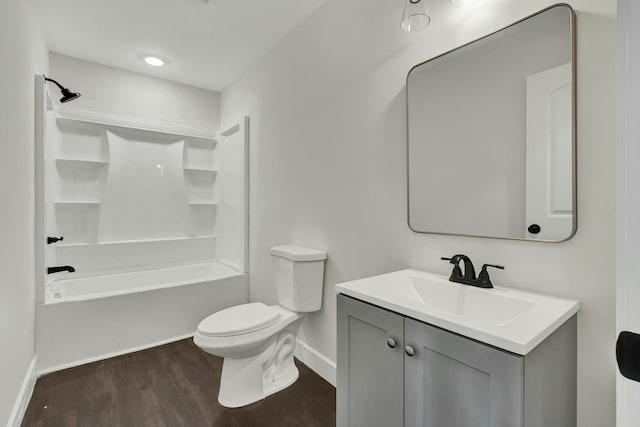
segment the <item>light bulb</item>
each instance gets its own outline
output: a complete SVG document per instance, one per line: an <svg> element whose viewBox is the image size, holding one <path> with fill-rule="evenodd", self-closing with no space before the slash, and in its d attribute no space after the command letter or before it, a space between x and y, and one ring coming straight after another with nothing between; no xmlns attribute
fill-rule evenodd
<svg viewBox="0 0 640 427"><path fill-rule="evenodd" d="M166 63L161 59L156 57L150 56L146 56L145 58L144 56L144 61L149 65L156 67L160 67L164 65Z"/></svg>

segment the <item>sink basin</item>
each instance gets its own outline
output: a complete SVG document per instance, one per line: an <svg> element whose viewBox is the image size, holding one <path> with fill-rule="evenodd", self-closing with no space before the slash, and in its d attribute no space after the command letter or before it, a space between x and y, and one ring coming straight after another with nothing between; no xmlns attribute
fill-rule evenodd
<svg viewBox="0 0 640 427"><path fill-rule="evenodd" d="M501 287L486 289L450 282L447 277L415 270L403 270L396 272L338 284L335 289L339 293L359 299L450 331L520 355L526 355L556 329L577 312L580 307L579 302Z"/></svg>

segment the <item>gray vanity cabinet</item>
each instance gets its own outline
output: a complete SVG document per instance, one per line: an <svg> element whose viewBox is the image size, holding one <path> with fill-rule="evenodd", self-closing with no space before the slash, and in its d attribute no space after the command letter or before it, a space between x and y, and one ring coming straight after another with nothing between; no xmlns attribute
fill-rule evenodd
<svg viewBox="0 0 640 427"><path fill-rule="evenodd" d="M576 427L576 316L572 317L526 356L516 355L358 300L338 294L337 427Z"/></svg>
<svg viewBox="0 0 640 427"><path fill-rule="evenodd" d="M405 322L405 341L411 350L405 359L405 427L517 427L522 425L523 383L523 358L459 336L417 321L407 318Z"/></svg>
<svg viewBox="0 0 640 427"><path fill-rule="evenodd" d="M338 296L338 330L337 401L336 415L338 420L338 427L401 427L403 423L403 390L404 356L403 348L404 322L403 316L391 312L347 297Z"/></svg>

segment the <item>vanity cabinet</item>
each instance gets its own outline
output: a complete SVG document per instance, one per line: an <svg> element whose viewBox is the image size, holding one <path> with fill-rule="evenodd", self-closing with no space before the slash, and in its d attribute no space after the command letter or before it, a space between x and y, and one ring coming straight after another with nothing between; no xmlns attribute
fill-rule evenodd
<svg viewBox="0 0 640 427"><path fill-rule="evenodd" d="M338 325L337 402L336 415L339 427L356 426L371 427L403 426L403 400L404 388L402 379L404 374L404 318L398 314L343 296L338 296Z"/></svg>
<svg viewBox="0 0 640 427"><path fill-rule="evenodd" d="M571 427L576 425L576 316L572 317L527 355L517 355L450 332L344 295L338 295L337 427L419 427Z"/></svg>

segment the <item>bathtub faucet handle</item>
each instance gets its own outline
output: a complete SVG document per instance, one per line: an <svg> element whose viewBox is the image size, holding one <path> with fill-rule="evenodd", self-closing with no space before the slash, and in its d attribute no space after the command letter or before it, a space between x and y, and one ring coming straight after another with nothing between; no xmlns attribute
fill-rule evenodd
<svg viewBox="0 0 640 427"><path fill-rule="evenodd" d="M47 274L52 274L65 271L71 273L75 272L76 271L74 267L70 266L57 266L55 267L48 267L47 270Z"/></svg>

